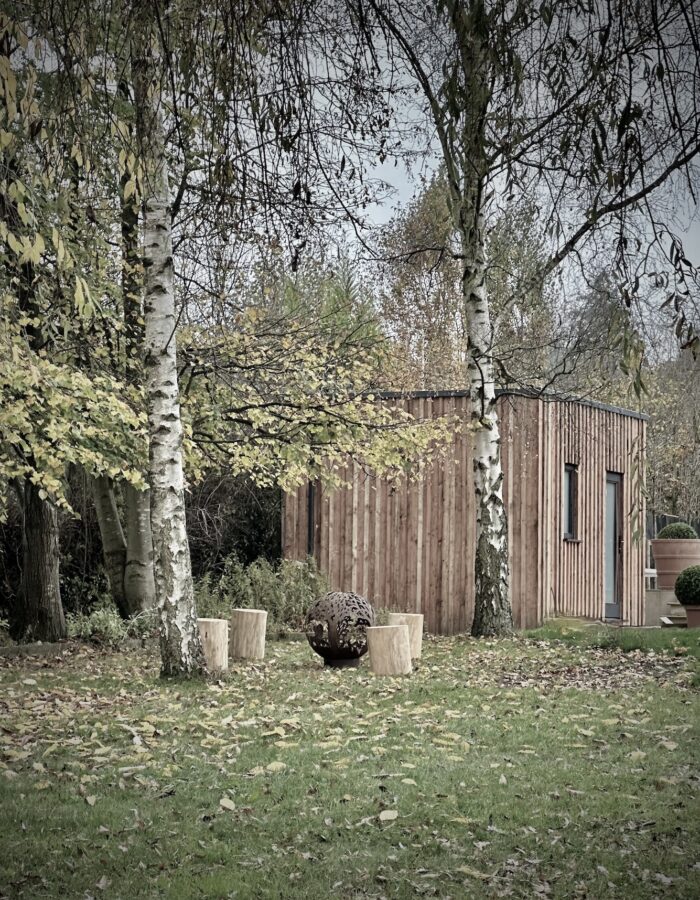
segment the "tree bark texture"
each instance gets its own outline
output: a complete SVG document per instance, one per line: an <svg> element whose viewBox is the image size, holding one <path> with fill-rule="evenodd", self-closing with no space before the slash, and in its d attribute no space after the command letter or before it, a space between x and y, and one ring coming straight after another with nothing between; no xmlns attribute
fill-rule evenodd
<svg viewBox="0 0 700 900"><path fill-rule="evenodd" d="M486 269L482 215L477 211L475 227L463 244L465 263L463 279L463 293L468 334L468 368L474 448L473 473L476 507L475 602L472 630L473 636L494 636L512 633L513 625L509 591L507 518L502 494L503 474L501 460L501 443L496 405L496 387L492 347L492 332L485 283Z"/></svg>
<svg viewBox="0 0 700 900"><path fill-rule="evenodd" d="M145 335L142 304L144 280L139 243L139 204L137 191L129 193L128 189L135 176L136 156L127 152L120 184L121 210L122 281L123 312L125 329L125 375L127 383L140 383L143 379L142 355ZM126 561L124 575L124 591L128 607L133 614L152 608L156 603L156 597L153 564L153 543L151 526L150 491L139 491L125 482L122 486L124 502L126 541ZM131 99L129 85L125 79L118 84L118 93L128 103ZM133 135L133 128L129 124L129 134Z"/></svg>
<svg viewBox="0 0 700 900"><path fill-rule="evenodd" d="M484 9L477 4L473 8L452 0L447 6L458 41L459 87L447 98L448 110L438 109L436 117L450 189L450 204L454 222L460 241L463 264L462 293L467 334L467 358L473 438L473 475L476 505L475 602L472 635L491 636L509 634L513 627L509 590L507 517L502 494L501 444L496 406L496 386L493 353L493 336L487 292L484 217L489 189L485 126L491 95L491 77L488 49L488 24ZM449 104L454 103L461 112L457 123Z"/></svg>
<svg viewBox="0 0 700 900"><path fill-rule="evenodd" d="M161 672L164 676L191 675L205 671L205 662L197 623L188 539L186 530L182 444L183 435L180 411L176 354L176 325L170 196L163 121L160 110L159 69L153 62L149 28L143 29L141 50L134 62L138 141L146 172L143 188L144 213L144 271L145 365L150 446L149 467L155 586L160 619Z"/></svg>
<svg viewBox="0 0 700 900"><path fill-rule="evenodd" d="M23 567L21 589L24 634L38 640L50 642L66 638L66 625L61 601L59 577L59 539L57 510L53 505L39 496L39 487L25 479L23 495Z"/></svg>
<svg viewBox="0 0 700 900"><path fill-rule="evenodd" d="M111 594L122 617L127 618L129 614L124 588L124 576L126 561L126 542L122 528L114 490L110 479L103 475L91 479L92 492L102 543L104 560Z"/></svg>
<svg viewBox="0 0 700 900"><path fill-rule="evenodd" d="M155 606L155 587L153 573L153 554L150 521L150 492L137 490L127 483L122 485L125 513L126 536L123 529L113 483L106 475L92 478L92 492L102 541L105 566L109 580L111 593L122 617L127 618Z"/></svg>
<svg viewBox="0 0 700 900"><path fill-rule="evenodd" d="M153 542L151 525L150 490L140 491L125 482L122 486L125 511L126 541L126 557L124 575L124 592L127 606L132 616L156 606L156 595L153 560Z"/></svg>

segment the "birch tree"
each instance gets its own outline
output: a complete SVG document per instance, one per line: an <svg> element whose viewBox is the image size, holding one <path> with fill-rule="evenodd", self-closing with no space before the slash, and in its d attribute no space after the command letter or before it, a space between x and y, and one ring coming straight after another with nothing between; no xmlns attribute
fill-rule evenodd
<svg viewBox="0 0 700 900"><path fill-rule="evenodd" d="M141 193L144 211L144 235L143 264L145 275L144 295L146 398L149 428L149 476L151 495L151 523L154 552L154 576L160 621L161 671L166 676L181 674L190 675L204 671L205 663L197 625L185 511L185 487L182 451L183 435L180 410L176 344L176 321L172 232L172 203L165 143L162 89L164 74L156 20L150 11L143 11L134 21L132 66L135 92L136 136L143 167Z"/></svg>
<svg viewBox="0 0 700 900"><path fill-rule="evenodd" d="M677 331L686 345L697 344L696 299L697 274L682 253L682 245L669 224L673 211L663 199L663 189L695 188L693 169L700 150L698 89L700 36L695 5L684 0L627 0L542 3L525 0L516 4L493 0L439 0L426 4L371 0L353 5L372 47L421 97L448 181L450 209L459 240L474 445L474 485L477 501L476 601L473 634L505 634L513 628L508 592L506 515L503 505L499 426L496 412L491 308L486 286L486 227L499 203L525 194L541 205L551 238L551 252L538 270L541 279L572 257L583 264L602 248L613 247L622 303L633 304L645 274L666 280L668 301L675 306Z"/></svg>

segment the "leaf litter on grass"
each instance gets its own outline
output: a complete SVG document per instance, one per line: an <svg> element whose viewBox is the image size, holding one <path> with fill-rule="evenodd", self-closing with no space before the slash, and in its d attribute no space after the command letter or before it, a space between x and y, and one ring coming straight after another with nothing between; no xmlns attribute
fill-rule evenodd
<svg viewBox="0 0 700 900"><path fill-rule="evenodd" d="M60 660L0 661L0 784L8 815L23 838L3 846L0 889L29 877L37 896L70 894L106 879L116 895L152 896L167 875L174 883L193 876L243 891L278 890L278 896L302 896L309 883L343 897L421 894L429 896L577 896L577 885L591 883L594 897L639 882L642 896L654 896L666 887L689 898L698 874L675 852L700 845L691 810L697 791L697 742L691 733L698 702L683 658L572 647L538 641L472 641L449 639L426 642L422 669L408 679L376 679L363 667L345 672L324 671L303 646L271 646L268 660L256 666L237 665L219 681L170 684L157 679L157 661L148 651L114 654L77 647ZM70 820L48 813L54 843L45 855L32 833L60 797ZM77 821L81 837L65 871L48 865L74 836ZM125 881L125 859L142 880Z"/></svg>

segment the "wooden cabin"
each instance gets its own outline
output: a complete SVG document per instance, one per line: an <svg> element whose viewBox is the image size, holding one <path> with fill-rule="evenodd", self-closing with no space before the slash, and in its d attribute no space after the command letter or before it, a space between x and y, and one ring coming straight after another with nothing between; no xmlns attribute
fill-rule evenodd
<svg viewBox="0 0 700 900"><path fill-rule="evenodd" d="M646 417L636 413L592 402L563 400L519 392L503 392L498 396L504 477L504 498L508 514L510 590L516 628L536 627L554 615L614 620L629 625L644 625L644 541L645 501L643 488ZM335 590L353 590L367 597L377 608L424 613L426 631L448 635L470 630L473 615L474 591L475 503L472 484L471 436L466 430L456 436L449 454L429 466L422 480L390 483L365 473L358 464L349 463L344 474L348 488L330 492L313 483L285 497L282 540L284 557L297 559L313 556ZM469 418L467 392L418 392L382 395L382 402L397 403L421 420L447 414Z"/></svg>

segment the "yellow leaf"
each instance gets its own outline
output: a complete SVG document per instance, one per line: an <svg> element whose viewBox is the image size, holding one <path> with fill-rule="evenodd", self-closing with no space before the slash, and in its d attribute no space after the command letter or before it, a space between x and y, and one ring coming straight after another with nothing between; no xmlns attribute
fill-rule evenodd
<svg viewBox="0 0 700 900"><path fill-rule="evenodd" d="M82 285L82 281L80 277L77 277L76 279L74 299L76 308L81 314L85 305L85 299Z"/></svg>
<svg viewBox="0 0 700 900"><path fill-rule="evenodd" d="M21 255L23 251L23 248L21 243L13 233L8 231L7 238L7 242L10 247L17 255Z"/></svg>
<svg viewBox="0 0 700 900"><path fill-rule="evenodd" d="M465 865L457 867L456 871L469 877L475 878L483 880L488 880L492 878L492 874L484 873Z"/></svg>
<svg viewBox="0 0 700 900"><path fill-rule="evenodd" d="M379 815L379 820L382 822L388 822L396 820L398 817L398 812L395 810L382 810Z"/></svg>

